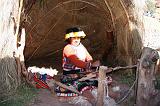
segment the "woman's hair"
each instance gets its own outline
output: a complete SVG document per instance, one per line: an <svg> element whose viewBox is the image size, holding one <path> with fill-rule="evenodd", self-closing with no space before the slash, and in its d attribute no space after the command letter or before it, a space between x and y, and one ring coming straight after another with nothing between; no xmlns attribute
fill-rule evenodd
<svg viewBox="0 0 160 106"><path fill-rule="evenodd" d="M68 44L71 44L71 38L67 38L69 39L65 40Z"/></svg>
<svg viewBox="0 0 160 106"><path fill-rule="evenodd" d="M69 28L66 30L66 34L73 32L77 32L82 31L80 28L76 27L71 27L73 28Z"/></svg>

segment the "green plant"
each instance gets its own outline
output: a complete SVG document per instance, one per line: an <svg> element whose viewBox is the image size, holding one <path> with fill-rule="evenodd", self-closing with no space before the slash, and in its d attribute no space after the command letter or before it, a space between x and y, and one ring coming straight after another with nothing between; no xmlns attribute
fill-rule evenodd
<svg viewBox="0 0 160 106"><path fill-rule="evenodd" d="M126 84L130 86L132 86L132 85L135 80L135 75L131 74L122 74L120 77L121 80L120 81L121 83Z"/></svg>
<svg viewBox="0 0 160 106"><path fill-rule="evenodd" d="M24 84L20 86L17 90L13 96L12 94L9 98L3 99L5 100L0 101L0 106L25 106L26 103L27 105L30 100L31 102L31 99L35 97L37 92L37 90L35 88L27 86L27 85Z"/></svg>
<svg viewBox="0 0 160 106"><path fill-rule="evenodd" d="M155 82L154 80L155 86L155 88L159 90L160 90L160 75L157 75L156 78Z"/></svg>

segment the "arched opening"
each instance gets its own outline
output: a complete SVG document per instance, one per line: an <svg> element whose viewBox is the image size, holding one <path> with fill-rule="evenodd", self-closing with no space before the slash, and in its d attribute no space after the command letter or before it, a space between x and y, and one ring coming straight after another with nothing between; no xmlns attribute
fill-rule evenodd
<svg viewBox="0 0 160 106"><path fill-rule="evenodd" d="M99 59L105 61L109 65L118 64L120 63L115 63L119 59L125 57L125 61L130 61L131 62L130 56L128 53L128 47L129 47L128 43L131 37L129 33L129 21L127 12L122 1L118 1L114 0L113 1L103 0L98 0L100 1L95 0L89 1L91 0L69 0L57 1L49 0L45 2L45 7L42 9L40 9L38 3L35 4L30 12L31 22L30 24L26 24L26 29L27 37L25 51L25 60L28 66L32 65L43 66L49 67L52 66L59 69L61 65L62 53L63 48L65 44L64 39L65 30L70 27L77 26L83 29L87 36L82 42L84 44L95 60ZM130 59L126 60L126 55ZM120 62L125 64L129 62Z"/></svg>

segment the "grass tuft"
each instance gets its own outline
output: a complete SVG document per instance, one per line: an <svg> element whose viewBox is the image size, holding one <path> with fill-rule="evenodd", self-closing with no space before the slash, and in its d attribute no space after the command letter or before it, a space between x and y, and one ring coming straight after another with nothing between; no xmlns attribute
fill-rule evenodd
<svg viewBox="0 0 160 106"><path fill-rule="evenodd" d="M36 96L37 92L37 90L36 89L25 84L24 84L20 86L17 90L13 96L12 94L9 98L3 99L5 100L0 101L0 106L27 106L25 105L29 103L27 102L29 102Z"/></svg>
<svg viewBox="0 0 160 106"><path fill-rule="evenodd" d="M120 81L121 83L126 84L130 86L132 86L132 85L135 80L135 75L131 74L122 74L120 77L121 80Z"/></svg>

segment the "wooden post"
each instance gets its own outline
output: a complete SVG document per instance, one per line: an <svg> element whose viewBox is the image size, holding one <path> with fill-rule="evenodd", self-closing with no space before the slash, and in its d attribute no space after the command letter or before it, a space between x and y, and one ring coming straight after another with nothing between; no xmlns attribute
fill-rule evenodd
<svg viewBox="0 0 160 106"><path fill-rule="evenodd" d="M140 59L139 64L137 68L138 74L138 80L137 91L136 106L153 106L151 101L154 101L154 98L156 94L154 85L155 75L155 71L156 63L159 57L158 52L150 48L146 47L145 47L142 52L141 58Z"/></svg>
<svg viewBox="0 0 160 106"><path fill-rule="evenodd" d="M100 66L99 70L99 74L98 85L98 90L97 101L96 106L103 106L104 102L104 94L106 94L105 85L104 81L106 77L106 70L104 70L105 67L104 66Z"/></svg>

